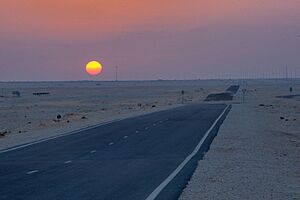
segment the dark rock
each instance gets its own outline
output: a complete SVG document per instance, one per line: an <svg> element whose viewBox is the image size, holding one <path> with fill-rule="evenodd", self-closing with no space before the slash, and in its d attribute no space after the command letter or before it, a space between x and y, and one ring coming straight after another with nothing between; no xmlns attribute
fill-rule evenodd
<svg viewBox="0 0 300 200"><path fill-rule="evenodd" d="M61 119L63 117L61 115L57 115L57 119Z"/></svg>
<svg viewBox="0 0 300 200"><path fill-rule="evenodd" d="M7 135L5 134L11 133L11 131L5 130L1 131L0 132L0 137L3 137Z"/></svg>
<svg viewBox="0 0 300 200"><path fill-rule="evenodd" d="M259 104L259 106L264 107L262 106L266 106L263 104Z"/></svg>
<svg viewBox="0 0 300 200"><path fill-rule="evenodd" d="M285 119L283 118L285 117L280 117L281 120Z"/></svg>

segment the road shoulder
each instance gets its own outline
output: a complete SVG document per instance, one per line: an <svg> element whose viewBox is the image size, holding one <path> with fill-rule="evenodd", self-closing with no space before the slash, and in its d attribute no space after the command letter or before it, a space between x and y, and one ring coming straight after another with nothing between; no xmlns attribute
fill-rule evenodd
<svg viewBox="0 0 300 200"><path fill-rule="evenodd" d="M203 160L199 161L198 166L188 185L181 195L180 200L203 199L300 199L300 174L299 167L300 161L299 152L300 148L299 103L282 99L276 99L272 94L272 98L265 99L263 93L267 91L257 91L253 89L249 95L248 103L242 104L235 104L220 129L218 135L213 142L209 151L205 156Z"/></svg>

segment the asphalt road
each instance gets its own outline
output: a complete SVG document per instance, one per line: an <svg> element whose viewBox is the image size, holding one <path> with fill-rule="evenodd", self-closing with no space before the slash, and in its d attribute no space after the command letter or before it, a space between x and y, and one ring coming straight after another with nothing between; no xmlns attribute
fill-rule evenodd
<svg viewBox="0 0 300 200"><path fill-rule="evenodd" d="M107 200L118 199L138 200L146 199L151 192L172 173L195 148L203 136L227 106L223 104L201 104L191 105L120 121L76 133L0 154L0 199L17 200L31 200L40 199L44 200L63 199L103 199ZM164 199L171 198L170 194L166 193ZM171 184L176 186L176 182Z"/></svg>

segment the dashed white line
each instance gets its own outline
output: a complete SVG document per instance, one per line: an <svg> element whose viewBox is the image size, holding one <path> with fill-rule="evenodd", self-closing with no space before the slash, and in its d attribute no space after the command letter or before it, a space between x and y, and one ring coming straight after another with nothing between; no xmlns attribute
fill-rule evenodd
<svg viewBox="0 0 300 200"><path fill-rule="evenodd" d="M111 124L120 121L125 120L123 119L116 119L118 120L114 120L110 121L95 125L89 126L86 127L81 129L65 133L56 136L52 136L47 138L42 139L32 142L22 145L17 146L10 148L2 150L0 150L0 154L7 152L13 151L19 149L33 145L48 141L54 139L58 138L63 137L84 131L94 128L100 127L104 125ZM129 119L128 117L127 119Z"/></svg>
<svg viewBox="0 0 300 200"><path fill-rule="evenodd" d="M128 137L128 136L124 136L123 139L129 138Z"/></svg>
<svg viewBox="0 0 300 200"><path fill-rule="evenodd" d="M96 150L93 150L89 152L91 153L91 154L96 152Z"/></svg>
<svg viewBox="0 0 300 200"><path fill-rule="evenodd" d="M71 162L73 161L69 160L64 162L66 164L72 163Z"/></svg>
<svg viewBox="0 0 300 200"><path fill-rule="evenodd" d="M111 142L108 144L110 146L114 144L115 143Z"/></svg>
<svg viewBox="0 0 300 200"><path fill-rule="evenodd" d="M31 170L33 171L28 171L26 174L30 175L38 172L38 170Z"/></svg>
<svg viewBox="0 0 300 200"><path fill-rule="evenodd" d="M0 154L7 152L13 151L19 149L30 146L36 144L44 142L50 140L58 138L63 137L74 134L94 128L96 128L100 127L104 125L110 124L121 121L125 119L130 119L134 117L130 117L131 118L122 118L106 122L103 123L90 126L88 126L84 128L77 130L61 134L56 136L52 136L47 138L42 139L32 142L22 145L17 146L2 150L0 150ZM142 116L145 114L140 114L142 115L138 115L138 116ZM152 112L155 113L157 112ZM137 116L133 116L135 117Z"/></svg>

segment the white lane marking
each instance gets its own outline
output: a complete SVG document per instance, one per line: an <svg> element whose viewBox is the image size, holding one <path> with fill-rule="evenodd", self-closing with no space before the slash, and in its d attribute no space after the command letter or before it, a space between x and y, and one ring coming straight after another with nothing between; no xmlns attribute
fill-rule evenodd
<svg viewBox="0 0 300 200"><path fill-rule="evenodd" d="M60 134L60 135L48 137L48 138L39 139L35 141L23 144L13 147L8 148L6 149L0 150L0 154L7 152L13 151L19 149L30 146L36 144L44 142L50 140L62 137L74 134L91 129L100 127L104 125L110 124L124 120L132 119L147 115L151 113L156 113L165 110L171 110L175 108L183 107L185 105L180 105L173 108L168 108L152 112L150 112L146 114L142 114L131 117L123 118L118 119L102 123L90 126L84 127L84 128L69 132Z"/></svg>
<svg viewBox="0 0 300 200"><path fill-rule="evenodd" d="M31 170L33 171L28 171L26 174L30 175L38 172L38 170Z"/></svg>
<svg viewBox="0 0 300 200"><path fill-rule="evenodd" d="M68 164L72 162L72 160L69 160L64 162L66 164Z"/></svg>
<svg viewBox="0 0 300 200"><path fill-rule="evenodd" d="M128 136L124 136L123 139L129 138L128 137Z"/></svg>
<svg viewBox="0 0 300 200"><path fill-rule="evenodd" d="M93 150L89 152L91 153L91 154L96 152L96 150Z"/></svg>
<svg viewBox="0 0 300 200"><path fill-rule="evenodd" d="M114 144L115 143L111 142L108 144L110 146Z"/></svg>
<svg viewBox="0 0 300 200"><path fill-rule="evenodd" d="M229 107L229 105L228 105L219 116L215 121L213 124L207 131L200 141L191 154L187 156L183 162L164 180L146 199L144 200L154 200L160 193L176 176L184 167L197 153L200 149L203 144L210 133L227 110Z"/></svg>
<svg viewBox="0 0 300 200"><path fill-rule="evenodd" d="M107 122L99 124L86 127L78 130L65 133L55 136L47 137L49 138L40 139L36 141L27 143L22 145L17 146L2 150L0 150L0 154L7 152L8 152L23 148L36 144L37 144L54 139L58 138L63 137L74 134L91 129L103 126L104 125L110 124L116 122L121 121L125 119L127 118L124 118L124 119L120 119L114 120Z"/></svg>

